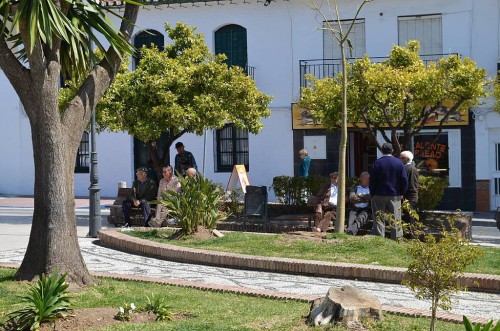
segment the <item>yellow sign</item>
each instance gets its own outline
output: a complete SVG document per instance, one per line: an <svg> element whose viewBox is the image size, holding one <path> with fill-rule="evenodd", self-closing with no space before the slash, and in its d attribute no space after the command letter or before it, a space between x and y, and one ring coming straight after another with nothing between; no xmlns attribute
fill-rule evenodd
<svg viewBox="0 0 500 331"><path fill-rule="evenodd" d="M313 117L311 110L301 107L296 103L292 103L292 129L296 130L299 129L325 129L324 125ZM445 126L468 125L469 123L468 109L463 109L459 108L460 110L449 115L447 119L443 124ZM444 102L442 107L436 109L428 119L425 125L430 127L435 126L439 126L440 122L448 112L447 106L451 106L451 102ZM357 123L356 127L361 128L366 128L365 123ZM348 127L352 128L354 125L348 123Z"/></svg>
<svg viewBox="0 0 500 331"><path fill-rule="evenodd" d="M231 174L227 187L226 191L232 191L236 186L238 182L239 182L243 192L246 193L246 186L250 185L250 184L246 170L245 166L243 165L235 165Z"/></svg>

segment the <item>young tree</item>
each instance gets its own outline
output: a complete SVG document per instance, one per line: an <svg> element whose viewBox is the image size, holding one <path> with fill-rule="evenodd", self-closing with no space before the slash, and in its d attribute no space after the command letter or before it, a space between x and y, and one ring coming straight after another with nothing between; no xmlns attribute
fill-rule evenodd
<svg viewBox="0 0 500 331"><path fill-rule="evenodd" d="M270 116L269 104L272 98L257 90L253 80L238 67L229 67L222 61L226 58L221 55L215 57L209 50L202 34L195 33L195 29L179 22L174 28L165 23L165 29L173 43L166 46L164 51L143 47L140 54L140 62L134 71L129 71L119 75L97 107L97 120L101 128L113 131L125 131L147 144L156 169L161 169L161 165L169 163L169 149L173 142L187 132L201 135L205 129L221 127L230 121L240 128L246 129L253 133L259 132L263 126L261 118ZM164 132L167 134L163 152L157 149L156 142Z"/></svg>
<svg viewBox="0 0 500 331"><path fill-rule="evenodd" d="M339 81L340 85L338 91L341 97L339 101L340 119L339 126L341 130L341 139L339 147L339 185L337 207L337 214L335 224L335 232L343 233L345 224L345 208L346 172L347 129L348 105L347 91L348 83L347 68L348 64L345 50L347 42L349 49L353 49L348 37L363 6L373 0L363 0L358 7L355 15L352 21L345 32L341 19L338 8L337 0L333 0L334 13L333 18L334 23L333 26L327 17L315 0L310 0L311 7L321 15L324 21L325 25L324 29L330 30L340 48L341 52L341 63L342 73ZM326 1L328 8L331 14L331 5L330 0Z"/></svg>
<svg viewBox="0 0 500 331"><path fill-rule="evenodd" d="M436 313L438 307L447 310L451 309L451 303L450 294L466 289L457 282L457 277L463 274L466 267L482 254L479 248L470 244L467 240L457 237L456 233L443 231L440 235L441 239L437 240L433 235L426 235L425 241L413 240L409 243L408 250L413 259L408 268L407 278L402 282L416 293L417 299L426 299L431 301L431 318L430 331L435 331Z"/></svg>
<svg viewBox="0 0 500 331"><path fill-rule="evenodd" d="M121 56L132 51L132 46L128 43L139 8L136 2L127 1L119 32L112 26L106 16L110 12L97 1L71 0L1 0L0 5L1 28L0 33L0 67L17 93L29 118L31 130L35 170L33 221L28 246L22 263L14 278L30 280L43 273L49 274L56 270L68 273L68 279L79 284L88 284L92 282L79 249L74 208L74 167L76 154L83 132L89 121L91 112L114 78L121 61ZM75 77L84 72L89 72L78 87L75 95L61 112L58 108L59 81L62 73ZM93 42L105 53L103 60L98 62L89 48ZM98 39L101 34L111 45L106 51Z"/></svg>
<svg viewBox="0 0 500 331"><path fill-rule="evenodd" d="M438 118L436 140L451 116L457 116L462 109L467 109L478 104L485 95L486 73L484 69L478 68L474 62L468 58L462 59L456 54L425 65L418 53L419 41L409 41L408 47L394 46L387 61L379 63L371 62L367 56L354 62L347 70L348 79L347 98L350 105L348 120L355 130L359 131L373 140L380 150L382 143L377 140L378 132L385 141L393 144L396 155L400 154L403 145L408 148L412 137L418 134L432 118ZM304 89L301 105L310 108L316 117L322 121L327 128L333 129L341 127L341 106L343 77L340 76L318 80L311 77L312 86Z"/></svg>

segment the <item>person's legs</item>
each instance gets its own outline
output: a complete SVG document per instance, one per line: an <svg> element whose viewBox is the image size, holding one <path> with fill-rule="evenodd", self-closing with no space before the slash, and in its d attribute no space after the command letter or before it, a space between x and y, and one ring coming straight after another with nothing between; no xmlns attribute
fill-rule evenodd
<svg viewBox="0 0 500 331"><path fill-rule="evenodd" d="M148 201L142 200L141 199L140 206L144 220L145 220L145 225L148 226L151 214L151 209Z"/></svg>
<svg viewBox="0 0 500 331"><path fill-rule="evenodd" d="M349 225L348 232L350 234L356 235L360 228L364 226L367 222L369 217L370 211L366 209L361 209L356 212L356 216L352 224Z"/></svg>
<svg viewBox="0 0 500 331"><path fill-rule="evenodd" d="M385 236L385 218L380 219L377 214L378 211L385 213L386 211L386 197L380 196L373 196L371 201L372 205L373 215L374 218L372 230L372 235Z"/></svg>
<svg viewBox="0 0 500 331"><path fill-rule="evenodd" d="M122 216L125 223L125 224L129 224L130 222L130 211L133 203L131 199L127 199L122 202Z"/></svg>
<svg viewBox="0 0 500 331"><path fill-rule="evenodd" d="M336 209L333 207L324 208L324 211L323 216L317 227L318 228L319 228L321 232L326 232L329 226L330 226L330 222L336 218Z"/></svg>
<svg viewBox="0 0 500 331"><path fill-rule="evenodd" d="M356 219L358 215L358 210L350 210L349 212L349 216L347 226L346 233L351 235L355 235L357 233L357 229L355 225ZM356 228L355 230L353 229Z"/></svg>
<svg viewBox="0 0 500 331"><path fill-rule="evenodd" d="M401 219L401 202L400 197L388 197L387 202L387 212L393 214L395 219L397 223L392 226L391 227L391 239L393 239L394 240L403 236L403 232L401 224L400 225Z"/></svg>

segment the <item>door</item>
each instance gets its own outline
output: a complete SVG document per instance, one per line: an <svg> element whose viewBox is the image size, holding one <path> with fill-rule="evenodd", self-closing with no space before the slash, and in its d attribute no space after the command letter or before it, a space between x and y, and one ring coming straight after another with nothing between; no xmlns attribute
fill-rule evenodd
<svg viewBox="0 0 500 331"><path fill-rule="evenodd" d="M491 158L490 163L491 175L491 179L490 186L491 190L490 194L491 198L490 203L490 209L494 210L500 207L500 132L497 132L490 135L491 142L490 144L491 148L491 152L490 154Z"/></svg>

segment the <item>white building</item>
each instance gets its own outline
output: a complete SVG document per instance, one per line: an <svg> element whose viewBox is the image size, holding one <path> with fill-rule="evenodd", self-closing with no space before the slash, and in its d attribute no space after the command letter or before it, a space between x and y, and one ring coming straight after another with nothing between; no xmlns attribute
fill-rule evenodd
<svg viewBox="0 0 500 331"><path fill-rule="evenodd" d="M312 70L317 63L324 74L326 59L339 58L336 47L320 28L324 22L322 16L307 7L302 0L274 0L268 5L256 0L206 1L167 0L157 2L140 10L133 40L137 42L141 30L153 30L164 34L164 22L174 25L178 20L198 27L197 32L203 33L209 47L215 52L231 48L235 53L228 57L238 63L254 68L253 76L259 89L273 97L271 118L263 120L264 128L260 134L248 136L248 143L242 152L248 152L249 179L253 185L271 185L273 177L280 175L293 175L298 163L297 150L314 142L319 148L317 159L313 159L312 174L324 174L337 169L336 134L320 130L292 129L291 103L298 101L304 70ZM410 39L420 39L422 46L423 55L457 53L470 57L487 70L489 77L495 77L500 54L500 1L496 0L422 0L417 2L406 0L377 0L366 5L362 10L352 36L356 56L385 57L394 44L403 44ZM449 208L461 208L465 210L490 210L500 206L500 115L492 111L491 101L473 110L468 126L449 126L443 139L449 148L448 158L450 186L443 205ZM0 79L3 117L0 123L0 146L4 152L0 168L0 194L29 195L33 193L34 174L29 125L18 98L3 74ZM140 166L139 145L134 149L134 139L125 134L104 133L97 137L101 196L115 196L118 181L132 182L135 167ZM216 131L209 130L204 137L185 135L179 139L196 157L199 169L216 182L227 183L230 173L221 171L224 167L219 158L221 144ZM354 176L376 155L355 136L351 133L349 175ZM76 173L75 178L75 194L82 196L88 195L89 173ZM358 1L338 1L342 19L351 20L354 16ZM121 5L120 1L108 1L107 5ZM176 152L172 147L171 161Z"/></svg>

